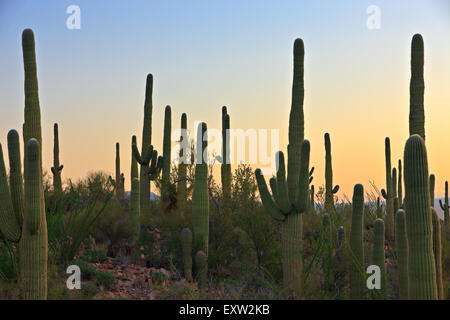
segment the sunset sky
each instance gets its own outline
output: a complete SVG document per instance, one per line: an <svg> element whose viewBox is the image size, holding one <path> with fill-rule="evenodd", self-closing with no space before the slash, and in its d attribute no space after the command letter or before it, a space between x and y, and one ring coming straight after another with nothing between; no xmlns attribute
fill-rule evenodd
<svg viewBox="0 0 450 320"><path fill-rule="evenodd" d="M221 106L227 105L232 128L279 129L281 150L286 149L292 82L292 50L295 37L303 38L305 45L305 137L311 141L311 164L316 167L314 182L316 186L324 184L324 132L331 134L334 182L342 187L337 196L351 196L354 183L362 183L368 190L371 179L381 189L385 184L384 138L391 137L392 163L403 157L403 150L408 134L410 59L411 38L416 32L423 35L425 47L425 125L430 173L436 174L436 196L442 196L445 179L450 179L450 2L446 0L349 1L268 1L264 0L122 1L100 0L46 1L2 0L0 4L0 142L6 150L6 133L13 128L22 133L24 103L21 34L24 28L32 28L35 32L40 101L42 117L44 169L51 173L54 121L59 124L61 162L64 166L63 179L84 177L89 171L103 170L114 173L116 140L121 143L121 161L128 191L130 179L131 136L135 134L141 143L146 74L152 73L155 78L152 141L158 150L162 150L164 106L172 105L172 128L179 128L181 112L187 112L189 130L193 128L194 121L206 121L209 128L221 128ZM66 8L73 3L81 8L81 30L68 30ZM380 7L381 29L368 29L365 23L369 16L365 11L371 4Z"/></svg>

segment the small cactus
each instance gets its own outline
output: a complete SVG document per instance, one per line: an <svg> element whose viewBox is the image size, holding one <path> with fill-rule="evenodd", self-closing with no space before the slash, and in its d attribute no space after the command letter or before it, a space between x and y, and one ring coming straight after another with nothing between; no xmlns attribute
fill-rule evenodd
<svg viewBox="0 0 450 320"><path fill-rule="evenodd" d="M230 136L229 132L230 128L230 118L227 112L226 106L222 106L222 156L221 175L222 187L223 199L225 211L230 207L231 203L231 183L232 177L230 155Z"/></svg>
<svg viewBox="0 0 450 320"><path fill-rule="evenodd" d="M434 174L430 174L429 179L430 197L430 203L431 207L434 207L435 191L435 176Z"/></svg>
<svg viewBox="0 0 450 320"><path fill-rule="evenodd" d="M386 201L386 207L385 226L386 238L391 241L392 237L392 233L394 209L393 196L392 183L391 160L390 140L387 136L385 139L385 151L386 173L386 189L382 189L382 194Z"/></svg>
<svg viewBox="0 0 450 320"><path fill-rule="evenodd" d="M333 186L332 158L331 155L331 145L329 133L325 133L324 137L325 143L326 156L325 175L325 210L328 212L333 213L335 208L334 207L334 194L338 192L339 188L339 185Z"/></svg>
<svg viewBox="0 0 450 320"><path fill-rule="evenodd" d="M438 295L438 300L445 300L444 289L443 275L442 260L442 251L441 228L441 224L440 219L434 207L430 210L432 211L433 233L433 251L435 260L436 272L436 279Z"/></svg>
<svg viewBox="0 0 450 320"><path fill-rule="evenodd" d="M180 240L182 249L184 274L186 280L188 281L192 281L192 233L190 229L188 228L183 228L180 234Z"/></svg>
<svg viewBox="0 0 450 320"><path fill-rule="evenodd" d="M195 262L197 274L198 289L203 290L206 288L207 278L207 255L202 251L198 251L196 254L195 258Z"/></svg>
<svg viewBox="0 0 450 320"><path fill-rule="evenodd" d="M449 206L448 187L448 181L445 181L445 192L444 205L440 199L439 202L441 208L444 212L444 225L446 228L450 228L449 211Z"/></svg>
<svg viewBox="0 0 450 320"><path fill-rule="evenodd" d="M374 264L380 268L381 278L381 282L380 295L382 299L386 299L386 294L387 290L386 285L386 277L385 254L384 246L385 238L385 234L384 221L381 219L376 219L374 229L374 243L373 260Z"/></svg>
<svg viewBox="0 0 450 320"><path fill-rule="evenodd" d="M171 154L171 135L172 131L171 127L171 107L167 105L165 109L164 124L163 147L163 163L162 167L161 188L161 198L164 202L168 201L170 197L169 193L170 191L170 176Z"/></svg>
<svg viewBox="0 0 450 320"><path fill-rule="evenodd" d="M139 180L137 177L133 177L131 185L130 204L130 220L132 240L135 244L139 240L140 230L140 192L139 188L140 186Z"/></svg>
<svg viewBox="0 0 450 320"><path fill-rule="evenodd" d="M60 165L59 156L59 140L58 125L56 122L54 125L54 147L53 151L54 155L53 161L53 165L51 168L51 170L53 174L53 183L54 191L56 195L61 195L63 191L62 190L62 185L61 172L63 168L63 165Z"/></svg>
<svg viewBox="0 0 450 320"><path fill-rule="evenodd" d="M122 172L121 174L120 167L120 145L118 141L116 144L116 149L115 170L115 177L114 184L116 193L116 197L120 200L124 199L125 195L124 186L124 176Z"/></svg>
<svg viewBox="0 0 450 320"><path fill-rule="evenodd" d="M183 155L185 150L190 150L190 145L189 140L187 134L187 116L184 112L181 117L181 127L182 133L180 139L180 145L181 145L180 149L178 171L177 196L178 207L181 211L185 208L187 200L187 179L186 181L187 175L187 155Z"/></svg>

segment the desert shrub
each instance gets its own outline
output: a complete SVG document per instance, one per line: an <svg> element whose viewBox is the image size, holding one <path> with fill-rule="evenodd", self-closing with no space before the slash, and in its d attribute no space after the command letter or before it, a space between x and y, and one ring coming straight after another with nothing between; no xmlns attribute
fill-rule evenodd
<svg viewBox="0 0 450 320"><path fill-rule="evenodd" d="M101 262L105 260L106 260L107 256L106 251L103 249L87 249L80 257L80 259L89 262Z"/></svg>
<svg viewBox="0 0 450 320"><path fill-rule="evenodd" d="M80 268L81 274L81 279L82 281L86 281L94 279L97 273L97 269L92 265L82 260L77 260L71 261L69 265L76 265Z"/></svg>
<svg viewBox="0 0 450 320"><path fill-rule="evenodd" d="M114 288L115 282L115 276L112 274L108 272L104 271L98 271L96 275L96 279L99 285L103 287L103 288L107 290L111 290Z"/></svg>

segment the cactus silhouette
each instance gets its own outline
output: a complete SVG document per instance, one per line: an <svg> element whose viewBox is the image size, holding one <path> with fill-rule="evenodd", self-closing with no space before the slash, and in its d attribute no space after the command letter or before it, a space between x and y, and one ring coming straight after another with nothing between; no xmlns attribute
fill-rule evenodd
<svg viewBox="0 0 450 320"><path fill-rule="evenodd" d="M189 159L188 158L190 150L190 143L187 131L187 116L184 112L181 117L181 125L180 148L179 159L178 172L177 195L177 205L179 209L184 210L186 206L187 198L187 166ZM188 151L186 155L184 151Z"/></svg>
<svg viewBox="0 0 450 320"><path fill-rule="evenodd" d="M131 151L131 160L130 181L131 181L135 178L139 178L139 173L137 161L133 155L133 145L136 145L136 136L134 135L132 136Z"/></svg>
<svg viewBox="0 0 450 320"><path fill-rule="evenodd" d="M182 250L182 257L184 272L185 279L188 281L192 281L192 233L190 229L188 228L183 228L180 234L180 239Z"/></svg>
<svg viewBox="0 0 450 320"><path fill-rule="evenodd" d="M441 209L444 211L444 225L447 229L448 228L450 227L449 213L448 186L448 181L445 181L445 192L444 205L440 199L439 201Z"/></svg>
<svg viewBox="0 0 450 320"><path fill-rule="evenodd" d="M334 206L334 194L338 192L339 188L339 185L333 186L332 158L331 153L331 145L329 133L325 133L324 137L326 154L325 159L326 159L325 172L325 210L328 212L333 213L335 209Z"/></svg>
<svg viewBox="0 0 450 320"><path fill-rule="evenodd" d="M386 206L385 227L386 237L389 241L392 239L393 229L392 231L393 226L394 204L393 197L392 182L391 159L390 140L387 136L385 139L385 151L386 173L386 189L382 189L382 194L386 201Z"/></svg>
<svg viewBox="0 0 450 320"><path fill-rule="evenodd" d="M429 179L430 197L430 203L431 207L434 207L435 191L435 176L434 174L430 174Z"/></svg>
<svg viewBox="0 0 450 320"><path fill-rule="evenodd" d="M380 295L382 299L386 299L387 288L386 287L386 277L385 254L384 246L385 238L385 234L384 221L381 219L376 219L374 229L374 244L373 257L373 261L375 265L379 266L381 275L381 282Z"/></svg>
<svg viewBox="0 0 450 320"><path fill-rule="evenodd" d="M398 273L399 300L408 300L408 244L406 231L406 227L405 212L402 210L397 210L395 218L395 236L397 257Z"/></svg>
<svg viewBox="0 0 450 320"><path fill-rule="evenodd" d="M170 193L170 176L171 154L171 135L172 131L171 126L171 107L167 105L165 109L164 124L163 147L163 164L162 168L161 191L161 199L165 202L169 200L170 196L169 191Z"/></svg>
<svg viewBox="0 0 450 320"><path fill-rule="evenodd" d="M429 300L438 298L436 279L436 271L433 250L433 238L432 215L430 201L427 153L424 140L420 136L415 134L407 140L404 151L404 174L405 192L406 226L408 241L408 295L409 299Z"/></svg>
<svg viewBox="0 0 450 320"><path fill-rule="evenodd" d="M277 179L270 179L272 195L268 191L266 183L259 168L255 172L259 192L265 209L277 220L281 220L283 280L284 286L287 292L294 294L298 298L302 298L302 275L303 271L302 246L302 232L303 224L302 213L307 211L309 199L309 158L310 146L309 141L304 140L304 121L303 110L304 88L304 45L302 39L296 39L294 43L294 70L292 92L292 100L289 121L289 138L287 167L288 171L286 180L284 155L281 151L277 153L278 164Z"/></svg>
<svg viewBox="0 0 450 320"><path fill-rule="evenodd" d="M444 289L443 277L442 258L442 251L441 228L441 224L440 219L434 207L432 207L431 210L432 214L433 232L433 251L435 260L436 272L436 279L438 298L440 300L445 300Z"/></svg>
<svg viewBox="0 0 450 320"><path fill-rule="evenodd" d="M124 184L124 176L120 169L120 146L119 142L116 142L116 149L115 170L115 180L113 180L115 188L116 193L116 197L120 200L124 199L125 195Z"/></svg>
<svg viewBox="0 0 450 320"><path fill-rule="evenodd" d="M193 229L194 239L194 252L201 251L208 256L209 228L209 203L208 180L207 151L207 127L206 123L202 122L198 124L197 139L197 151L194 186L192 198Z"/></svg>
<svg viewBox="0 0 450 320"><path fill-rule="evenodd" d="M411 67L410 90L410 102L409 125L409 135L419 134L425 141L425 131L424 124L425 120L424 109L424 77L423 73L424 59L424 45L422 36L419 34L415 34L412 39L411 48Z"/></svg>
<svg viewBox="0 0 450 320"><path fill-rule="evenodd" d="M398 190L397 194L399 203L399 208L403 208L403 196L402 177L402 163L400 159L398 161L398 182L397 186Z"/></svg>
<svg viewBox="0 0 450 320"><path fill-rule="evenodd" d="M229 132L230 126L230 118L227 112L226 106L222 106L222 155L221 176L222 188L224 207L225 211L230 208L231 196L231 182L232 178L230 152L230 136Z"/></svg>
<svg viewBox="0 0 450 320"><path fill-rule="evenodd" d="M53 174L53 183L54 191L56 195L61 195L62 193L62 185L61 172L63 168L63 165L60 165L59 154L59 140L58 125L56 122L54 125L54 147L53 151L54 155L53 160L53 165L51 168L51 170Z"/></svg>
<svg viewBox="0 0 450 320"><path fill-rule="evenodd" d="M364 190L362 184L356 184L354 187L352 202L352 207L351 226L349 247L350 245L350 259L352 260L350 264L350 286L351 290L350 297L353 300L359 300L363 299L364 295L365 281L364 276L365 272L364 267L364 258L363 235L364 207Z"/></svg>
<svg viewBox="0 0 450 320"><path fill-rule="evenodd" d="M392 171L392 188L393 206L393 211L395 214L399 208L399 201L397 193L397 172L396 168L393 168ZM394 228L394 225L391 226ZM395 221L395 218L394 219ZM394 233L394 230L393 231Z"/></svg>

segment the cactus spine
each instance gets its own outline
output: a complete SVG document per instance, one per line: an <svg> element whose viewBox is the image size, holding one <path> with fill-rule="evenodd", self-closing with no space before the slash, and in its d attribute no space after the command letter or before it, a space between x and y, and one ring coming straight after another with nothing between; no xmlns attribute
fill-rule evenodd
<svg viewBox="0 0 450 320"><path fill-rule="evenodd" d="M444 205L440 199L439 201L441 209L444 211L444 225L447 229L448 228L450 227L449 213L448 188L448 181L445 181L445 192Z"/></svg>
<svg viewBox="0 0 450 320"><path fill-rule="evenodd" d="M386 299L387 288L386 287L386 277L385 254L384 246L385 242L385 234L384 221L381 219L376 219L375 223L374 232L374 243L373 260L375 265L379 266L381 275L381 286L380 291L382 299Z"/></svg>
<svg viewBox="0 0 450 320"><path fill-rule="evenodd" d="M441 229L441 224L440 219L434 207L431 208L432 213L433 231L433 251L435 260L436 272L436 278L438 297L439 300L445 300L444 289L443 277L442 258L442 252Z"/></svg>
<svg viewBox="0 0 450 320"><path fill-rule="evenodd" d="M393 223L394 208L393 197L392 183L391 166L391 159L390 140L387 136L385 139L385 151L386 173L386 190L382 189L382 194L386 201L386 215L385 219L386 237L389 240L391 240L393 231L392 229Z"/></svg>
<svg viewBox="0 0 450 320"><path fill-rule="evenodd" d="M196 253L195 259L195 263L197 272L197 276L198 288L203 291L206 287L207 277L207 255L201 250Z"/></svg>
<svg viewBox="0 0 450 320"><path fill-rule="evenodd" d="M130 205L130 220L132 241L135 243L139 240L140 230L140 193L140 189L139 191L140 186L139 179L135 176L132 180L131 184Z"/></svg>
<svg viewBox="0 0 450 320"><path fill-rule="evenodd" d="M190 145L187 130L187 116L184 112L181 117L181 126L180 147L179 160L178 173L177 196L178 208L182 210L185 208L187 200L187 169L188 157L190 149Z"/></svg>
<svg viewBox="0 0 450 320"><path fill-rule="evenodd" d="M404 153L405 206L407 214L406 226L408 241L408 295L409 299L418 300L433 300L438 298L436 279L436 271L433 250L433 232L429 188L427 154L424 140L418 135L412 135L406 142Z"/></svg>
<svg viewBox="0 0 450 320"><path fill-rule="evenodd" d="M54 125L54 147L53 151L54 155L53 162L53 167L51 167L51 170L53 174L53 182L54 192L57 196L62 194L62 185L61 172L63 168L63 165L60 165L59 154L59 140L58 125L56 122Z"/></svg>
<svg viewBox="0 0 450 320"><path fill-rule="evenodd" d="M197 153L195 171L195 178L192 199L193 221L194 245L194 251L196 252L200 250L204 252L204 254L208 255L209 229L209 203L208 182L207 178L208 174L207 159L207 127L206 123L202 122L198 124L197 139Z"/></svg>
<svg viewBox="0 0 450 320"><path fill-rule="evenodd" d="M410 102L409 125L409 135L418 134L425 140L425 131L424 124L425 120L424 109L424 78L423 74L424 58L424 48L423 39L420 34L415 34L412 39L411 48L411 67L410 90Z"/></svg>
<svg viewBox="0 0 450 320"><path fill-rule="evenodd" d="M397 210L395 218L395 236L397 256L398 272L399 300L408 300L408 243L406 231L406 227L405 212L402 210Z"/></svg>
<svg viewBox="0 0 450 320"><path fill-rule="evenodd" d="M339 189L339 185L333 186L332 158L331 155L331 145L329 133L325 133L324 137L325 143L326 158L325 173L325 208L327 212L333 213L335 208L334 207L334 195Z"/></svg>
<svg viewBox="0 0 450 320"><path fill-rule="evenodd" d="M23 299L34 299L41 300L47 298L47 265L48 251L47 228L45 209L42 200L44 197L43 193L41 160L40 159L40 147L39 142L35 139L30 139L26 146L25 169L25 209L22 230L22 235L19 244L20 279L21 295Z"/></svg>
<svg viewBox="0 0 450 320"><path fill-rule="evenodd" d="M164 125L163 148L163 165L162 169L161 192L161 197L163 201L168 201L170 196L170 176L171 154L171 131L172 133L171 124L171 106L166 106L165 110Z"/></svg>
<svg viewBox="0 0 450 320"><path fill-rule="evenodd" d="M351 260L350 277L351 293L350 298L353 300L359 300L363 299L365 286L364 271L364 258L363 235L364 207L364 190L362 184L355 184L354 189L352 203L352 211L350 237L350 254Z"/></svg>
<svg viewBox="0 0 450 320"><path fill-rule="evenodd" d="M232 177L230 155L230 132L229 134L230 127L230 118L227 112L226 106L222 106L222 162L221 169L222 191L223 195L224 207L226 209L230 208L231 196L231 183Z"/></svg>
<svg viewBox="0 0 450 320"><path fill-rule="evenodd" d="M185 279L188 281L192 281L192 233L190 229L188 228L183 228L181 232L180 236L182 251L183 262L184 272Z"/></svg>

